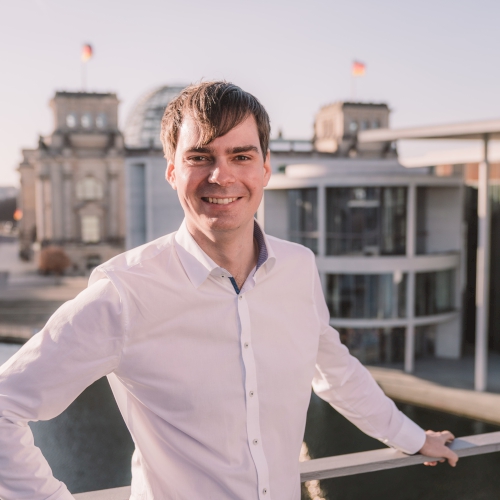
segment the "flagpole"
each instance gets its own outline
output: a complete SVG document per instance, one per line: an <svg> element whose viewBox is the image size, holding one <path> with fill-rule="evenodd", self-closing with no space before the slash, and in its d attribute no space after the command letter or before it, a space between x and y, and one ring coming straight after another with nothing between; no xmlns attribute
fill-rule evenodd
<svg viewBox="0 0 500 500"><path fill-rule="evenodd" d="M91 45L87 43L87 44L83 45L81 56L82 66L81 70L82 82L82 91L85 92L87 91L87 68L86 68L88 61L92 58L93 54L93 50Z"/></svg>
<svg viewBox="0 0 500 500"><path fill-rule="evenodd" d="M82 91L85 92L86 90L86 62L82 61Z"/></svg>

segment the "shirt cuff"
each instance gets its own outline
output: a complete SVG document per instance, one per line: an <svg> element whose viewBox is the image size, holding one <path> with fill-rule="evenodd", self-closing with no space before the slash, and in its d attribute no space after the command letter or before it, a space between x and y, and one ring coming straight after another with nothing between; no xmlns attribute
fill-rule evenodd
<svg viewBox="0 0 500 500"><path fill-rule="evenodd" d="M426 438L425 431L408 417L404 416L402 425L399 431L394 438L387 442L386 444L403 452L409 454L416 454L424 445Z"/></svg>

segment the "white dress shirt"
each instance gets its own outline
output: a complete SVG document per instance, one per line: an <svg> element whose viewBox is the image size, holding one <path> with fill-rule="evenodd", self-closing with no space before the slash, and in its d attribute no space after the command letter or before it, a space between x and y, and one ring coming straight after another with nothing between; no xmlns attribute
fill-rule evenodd
<svg viewBox="0 0 500 500"><path fill-rule="evenodd" d="M54 478L39 449L35 447L27 421L51 419L60 413L91 383L107 374L115 398L136 446L132 461L132 500L295 500L300 499L299 458L312 382L315 392L368 434L408 453L416 453L426 440L423 430L402 414L383 393L366 370L341 343L338 334L330 325L313 253L300 245L261 235L267 253L237 294L227 271L216 265L198 246L183 224L179 231L117 256L94 270L88 288L55 312L45 327L0 369L0 498L7 500L68 500L73 498L64 485Z"/></svg>

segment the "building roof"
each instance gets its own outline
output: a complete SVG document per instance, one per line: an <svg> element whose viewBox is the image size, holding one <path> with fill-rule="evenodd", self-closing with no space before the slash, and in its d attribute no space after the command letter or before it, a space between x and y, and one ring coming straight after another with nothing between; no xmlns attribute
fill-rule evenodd
<svg viewBox="0 0 500 500"><path fill-rule="evenodd" d="M471 147L458 149L451 149L436 151L430 151L420 156L399 157L399 160L402 165L409 168L422 167L441 165L458 165L478 163L484 160L484 153L480 144ZM489 161L493 163L500 163L500 144L492 143L489 148L488 155Z"/></svg>
<svg viewBox="0 0 500 500"><path fill-rule="evenodd" d="M449 124L395 129L380 129L363 131L358 134L358 142L362 143L395 141L401 139L456 139L475 140L482 139L487 135L491 139L500 139L500 119L491 120Z"/></svg>
<svg viewBox="0 0 500 500"><path fill-rule="evenodd" d="M83 98L94 97L99 98L112 97L117 98L116 93L111 93L89 92L76 92L60 91L56 91L55 98L60 97L79 98Z"/></svg>
<svg viewBox="0 0 500 500"><path fill-rule="evenodd" d="M326 109L332 107L362 107L379 108L388 109L388 105L385 103L362 102L360 101L334 101L336 102L329 103L321 106L320 110Z"/></svg>

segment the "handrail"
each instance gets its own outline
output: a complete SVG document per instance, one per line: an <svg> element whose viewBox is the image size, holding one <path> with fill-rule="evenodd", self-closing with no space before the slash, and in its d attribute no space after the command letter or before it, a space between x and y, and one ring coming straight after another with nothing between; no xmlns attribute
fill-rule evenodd
<svg viewBox="0 0 500 500"><path fill-rule="evenodd" d="M420 454L411 455L392 449L386 448L370 451L336 456L311 460L300 463L301 481L306 481L315 479L319 480L396 468L420 464L428 461L437 460ZM500 431L457 438L449 447L460 457L464 457L500 451Z"/></svg>
<svg viewBox="0 0 500 500"><path fill-rule="evenodd" d="M300 472L301 482L346 476L351 475L390 469L420 464L427 461L436 460L419 454L411 455L392 449L387 448L370 451L310 460L300 463ZM450 447L460 458L500 451L500 431L489 433L456 438ZM73 495L78 500L128 500L130 493L130 487L117 488Z"/></svg>

